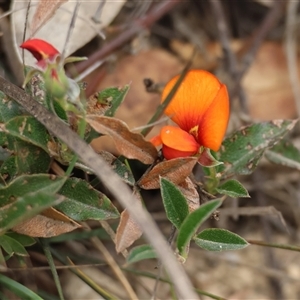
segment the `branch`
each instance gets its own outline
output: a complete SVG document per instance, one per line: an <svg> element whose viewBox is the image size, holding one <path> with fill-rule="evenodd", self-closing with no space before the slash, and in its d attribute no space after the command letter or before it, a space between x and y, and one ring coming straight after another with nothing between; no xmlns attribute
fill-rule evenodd
<svg viewBox="0 0 300 300"><path fill-rule="evenodd" d="M198 299L197 295L194 291L190 281L183 268L177 261L169 246L149 213L141 207L137 206L134 201L130 190L105 162L100 156L96 154L92 148L88 145L62 121L56 116L51 113L43 106L37 102L18 87L7 81L0 76L0 90L5 94L13 99L22 106L51 132L68 146L72 150L77 154L84 164L93 169L95 174L99 178L112 194L121 204L125 208L127 209L134 219L138 222L150 244L152 245L174 284L180 299Z"/></svg>

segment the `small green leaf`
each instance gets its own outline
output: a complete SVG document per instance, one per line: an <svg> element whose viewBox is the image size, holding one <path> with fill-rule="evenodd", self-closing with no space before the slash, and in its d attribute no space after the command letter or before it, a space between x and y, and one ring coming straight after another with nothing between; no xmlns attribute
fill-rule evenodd
<svg viewBox="0 0 300 300"><path fill-rule="evenodd" d="M250 197L250 196L245 188L239 181L232 179L233 180L229 180L224 183L217 188L215 190L221 194L223 194L233 198L238 197Z"/></svg>
<svg viewBox="0 0 300 300"><path fill-rule="evenodd" d="M274 120L269 122L255 124L244 128L234 133L223 142L220 152L218 154L218 160L224 162L224 166L219 166L218 168L223 178L235 174L247 175L253 172L265 150L271 147L283 137L287 132L291 131L298 120Z"/></svg>
<svg viewBox="0 0 300 300"><path fill-rule="evenodd" d="M8 135L9 144L8 149L13 150L13 154L5 160L0 169L0 173L7 182L13 179L18 175L25 174L40 173L44 173L48 172L51 161L50 156L42 149L34 145L25 142L17 138L12 137Z"/></svg>
<svg viewBox="0 0 300 300"><path fill-rule="evenodd" d="M7 96L1 91L0 92L0 122L3 123L4 123L10 120L11 118L25 114L25 112L15 101L11 99Z"/></svg>
<svg viewBox="0 0 300 300"><path fill-rule="evenodd" d="M209 251L220 251L237 250L242 249L248 246L248 242L238 235L227 230L223 229L213 228L209 228L211 229L206 229L199 233L194 239L197 245L202 248Z"/></svg>
<svg viewBox="0 0 300 300"><path fill-rule="evenodd" d="M201 224L222 204L222 200L220 199L216 199L211 201L210 201L202 205L196 210L188 215L188 216L184 221L179 230L177 240L177 247L179 251L179 254L183 256L184 257L186 257L185 249L188 244Z"/></svg>
<svg viewBox="0 0 300 300"><path fill-rule="evenodd" d="M162 177L160 177L161 194L167 217L174 226L179 229L181 225L189 213L187 201L180 191L173 183L166 179Z"/></svg>
<svg viewBox="0 0 300 300"><path fill-rule="evenodd" d="M105 195L100 192L96 190L84 180L76 178L69 178L59 192L62 195L66 198L63 202L55 207L71 218L77 221L84 221L89 219L98 220L103 220L117 218L119 217L119 213L115 206L111 202Z"/></svg>
<svg viewBox="0 0 300 300"><path fill-rule="evenodd" d="M26 287L15 281L1 274L0 275L0 283L1 287L3 287L14 293L16 295L22 299L26 299L43 300L43 299Z"/></svg>
<svg viewBox="0 0 300 300"><path fill-rule="evenodd" d="M49 140L49 134L45 127L40 123L32 116L19 116L9 120L5 125L5 128L8 133L9 134L15 137L17 137L24 141L37 146L41 148L47 153L48 149L47 145Z"/></svg>
<svg viewBox="0 0 300 300"><path fill-rule="evenodd" d="M267 159L274 163L290 167L295 169L300 170L300 151L292 144L286 141L280 141L280 142L270 149L266 151L265 155Z"/></svg>
<svg viewBox="0 0 300 300"><path fill-rule="evenodd" d="M42 191L38 191L36 192L29 193L21 197L20 197L15 201L9 205L1 208L0 213L0 234L5 233L7 230L12 228L18 224L36 215L47 208L54 204L63 200L63 197L52 194L46 193Z"/></svg>
<svg viewBox="0 0 300 300"><path fill-rule="evenodd" d="M115 159L111 166L112 166L113 170L128 184L132 186L135 184L135 180L133 175L129 168L119 159Z"/></svg>
<svg viewBox="0 0 300 300"><path fill-rule="evenodd" d="M65 181L67 177L59 177L47 174L36 174L34 175L24 175L20 176L11 182L7 185L0 188L0 207L6 206L6 205L14 202L20 197L22 197L29 193L42 192L46 194L54 194L61 188Z"/></svg>
<svg viewBox="0 0 300 300"><path fill-rule="evenodd" d="M132 248L127 257L127 264L131 264L142 260L157 258L157 256L155 252L151 246L149 245L142 245Z"/></svg>
<svg viewBox="0 0 300 300"><path fill-rule="evenodd" d="M28 256L28 254L26 250L23 245L11 237L7 235L4 235L0 236L0 247L2 247L7 254L11 257L14 254L21 256Z"/></svg>
<svg viewBox="0 0 300 300"><path fill-rule="evenodd" d="M22 245L25 247L27 247L35 244L36 242L37 241L33 238L29 236L21 234L14 232L7 232L6 235L12 238L17 241Z"/></svg>
<svg viewBox="0 0 300 300"><path fill-rule="evenodd" d="M110 106L110 108L105 112L105 116L112 117L116 114L115 113L119 106L123 101L129 89L129 85L126 85L122 88L117 88L115 87L107 88L98 93L98 101L103 102L109 102Z"/></svg>

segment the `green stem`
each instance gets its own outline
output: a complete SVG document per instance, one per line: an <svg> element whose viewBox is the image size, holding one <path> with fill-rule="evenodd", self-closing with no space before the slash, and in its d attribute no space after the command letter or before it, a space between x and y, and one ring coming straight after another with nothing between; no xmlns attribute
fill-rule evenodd
<svg viewBox="0 0 300 300"><path fill-rule="evenodd" d="M281 244L267 243L262 241L248 240L247 239L248 243L249 243L253 245L264 246L274 248L276 248L288 250L300 252L300 248L299 246L295 246L283 244Z"/></svg>
<svg viewBox="0 0 300 300"><path fill-rule="evenodd" d="M219 183L219 178L215 175L217 175L217 172L215 167L210 167L206 169L209 171L209 177L206 182L206 188L208 192L208 193L213 194L215 193L215 189L218 187Z"/></svg>
<svg viewBox="0 0 300 300"><path fill-rule="evenodd" d="M52 273L53 278L60 298L60 300L64 300L62 289L59 278L54 262L53 257L50 250L48 242L44 239L40 239L40 241L44 251L46 257L50 268Z"/></svg>

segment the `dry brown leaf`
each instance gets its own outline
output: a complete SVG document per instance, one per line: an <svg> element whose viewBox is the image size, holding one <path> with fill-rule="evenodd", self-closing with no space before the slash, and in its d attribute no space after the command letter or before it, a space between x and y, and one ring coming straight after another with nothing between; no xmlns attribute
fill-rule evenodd
<svg viewBox="0 0 300 300"><path fill-rule="evenodd" d="M187 200L188 202L189 212L191 212L195 210L200 207L200 202L199 195L195 186L191 179L188 176L184 181L179 184L178 183L178 187Z"/></svg>
<svg viewBox="0 0 300 300"><path fill-rule="evenodd" d="M53 208L48 208L40 214L30 219L15 226L12 230L18 233L26 235L33 237L42 237L47 238L57 236L74 230L81 227L81 225L60 212Z"/></svg>
<svg viewBox="0 0 300 300"><path fill-rule="evenodd" d="M194 167L197 162L197 158L193 157L187 157L183 158L178 158L170 160L164 161L154 166L152 170L142 176L138 183L140 187L147 190L150 189L156 189L160 188L160 183L159 176L163 177L169 180L175 184L178 184L184 181L187 176L190 175Z"/></svg>
<svg viewBox="0 0 300 300"><path fill-rule="evenodd" d="M32 19L31 28L31 35L34 35L55 13L58 8L64 3L68 1L69 0L50 0L52 1L46 0L39 0L39 2L37 5L34 15Z"/></svg>
<svg viewBox="0 0 300 300"><path fill-rule="evenodd" d="M120 222L116 232L116 236L115 240L116 246L116 251L119 253L123 251L130 246L138 239L142 236L142 232L138 224L131 217L126 209L121 213L120 220ZM142 205L141 203L140 194L137 192L134 193L136 200L136 205Z"/></svg>
<svg viewBox="0 0 300 300"><path fill-rule="evenodd" d="M135 133L131 132L126 124L122 121L114 118L102 116L91 115L87 115L86 120L96 131L102 134L108 135L113 138L117 149L120 153L122 155L130 159L136 159L140 161L145 164L150 164L154 162L157 156L157 151L155 147L149 142L144 139L142 135Z"/></svg>

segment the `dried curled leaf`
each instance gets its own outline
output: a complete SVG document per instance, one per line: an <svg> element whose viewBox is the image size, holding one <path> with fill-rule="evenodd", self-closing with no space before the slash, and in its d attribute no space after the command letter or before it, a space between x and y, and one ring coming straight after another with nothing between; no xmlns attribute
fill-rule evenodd
<svg viewBox="0 0 300 300"><path fill-rule="evenodd" d="M42 237L47 238L57 236L74 230L81 227L81 225L60 212L55 209L51 207L51 208L47 209L40 214L30 219L15 226L12 230L18 233L33 237Z"/></svg>
<svg viewBox="0 0 300 300"><path fill-rule="evenodd" d="M195 186L191 179L188 176L184 181L179 184L178 187L187 200L189 209L190 213L191 212L195 210L200 207L200 202L199 195Z"/></svg>
<svg viewBox="0 0 300 300"><path fill-rule="evenodd" d="M116 237L115 241L116 245L116 250L118 253L123 251L130 246L138 239L140 238L142 234L142 230L141 230L139 225L133 220L126 209L121 213L120 222L116 232ZM137 191L134 193L136 200L136 205L142 205L141 202L140 195Z"/></svg>
<svg viewBox="0 0 300 300"><path fill-rule="evenodd" d="M145 164L150 164L154 162L157 156L157 151L155 147L149 142L144 139L142 135L135 133L131 132L126 124L122 121L114 118L102 116L91 115L87 115L86 120L96 131L102 134L108 135L113 138L117 149L120 153L122 155L130 159L136 159L140 161Z"/></svg>
<svg viewBox="0 0 300 300"><path fill-rule="evenodd" d="M197 158L193 157L187 157L183 158L178 158L164 161L154 166L152 170L142 176L138 183L139 186L144 189L156 189L160 188L160 183L159 176L163 177L167 179L175 184L179 184L185 180L187 176L191 173L194 167L197 162Z"/></svg>

